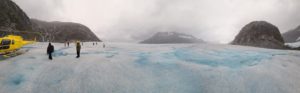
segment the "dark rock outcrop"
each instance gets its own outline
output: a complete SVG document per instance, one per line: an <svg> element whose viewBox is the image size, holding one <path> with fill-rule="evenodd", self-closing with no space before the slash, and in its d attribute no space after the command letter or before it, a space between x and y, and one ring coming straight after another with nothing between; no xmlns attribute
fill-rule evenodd
<svg viewBox="0 0 300 93"><path fill-rule="evenodd" d="M0 0L0 24L1 36L2 36L13 33L10 31L25 31L23 32L30 31L31 29L31 22L28 16L24 13L22 9L17 6L13 1L9 0ZM22 34L24 38L29 38L33 37L32 35L25 33L16 33L18 34ZM9 31L7 32L2 32L4 31Z"/></svg>
<svg viewBox="0 0 300 93"><path fill-rule="evenodd" d="M83 25L76 23L56 22L47 22L36 20L32 20L25 14L21 8L12 1L10 0L0 0L0 28L1 34L0 32L0 37L3 36L10 34L19 35L26 39L32 39L37 38L39 42L40 41L64 42L66 40L72 40L91 41L100 41L97 37L90 29Z"/></svg>
<svg viewBox="0 0 300 93"><path fill-rule="evenodd" d="M38 39L41 41L45 41L58 42L65 42L66 40L70 41L74 40L87 41L101 41L89 28L81 24L68 22L48 22L42 21L35 19L31 19L33 31L41 33L43 37Z"/></svg>
<svg viewBox="0 0 300 93"><path fill-rule="evenodd" d="M169 44L184 43L204 43L204 41L200 39L198 39L195 37L194 36L181 33L173 32L159 32L157 33L153 36L148 39L141 42L139 43L150 44Z"/></svg>
<svg viewBox="0 0 300 93"><path fill-rule="evenodd" d="M255 21L248 24L244 27L242 29L238 35L237 35L232 43L234 45L241 45L259 47L266 48L279 49L283 49L287 48L284 45L284 41L280 33L279 29L275 26L267 22L263 21Z"/></svg>
<svg viewBox="0 0 300 93"><path fill-rule="evenodd" d="M285 43L291 43L299 41L300 37L300 26L297 27L297 28L284 33L282 35L284 39Z"/></svg>

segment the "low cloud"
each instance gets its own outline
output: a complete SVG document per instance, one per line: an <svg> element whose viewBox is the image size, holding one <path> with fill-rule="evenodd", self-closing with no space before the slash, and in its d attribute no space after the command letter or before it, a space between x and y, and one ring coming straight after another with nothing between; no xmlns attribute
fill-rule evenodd
<svg viewBox="0 0 300 93"><path fill-rule="evenodd" d="M89 27L101 38L106 41L129 42L137 42L143 40L148 37L157 32L164 31L172 31L181 32L193 35L204 40L212 42L227 43L231 41L243 26L252 21L259 20L265 20L279 27L281 32L285 32L296 27L296 26L300 25L300 15L298 11L300 11L300 0L87 0L14 0L30 17L50 21L69 21L81 23Z"/></svg>

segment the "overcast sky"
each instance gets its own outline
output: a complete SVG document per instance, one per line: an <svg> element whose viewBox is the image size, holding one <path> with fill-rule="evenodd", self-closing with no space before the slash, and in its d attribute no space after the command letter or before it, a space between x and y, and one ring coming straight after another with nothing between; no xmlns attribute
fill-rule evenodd
<svg viewBox="0 0 300 93"><path fill-rule="evenodd" d="M67 21L80 23L87 26L100 38L105 41L130 42L137 42L149 37L156 32L167 31L171 31L182 32L193 35L206 41L212 42L227 43L233 40L235 36L243 26L252 21L259 20L265 20L277 26L281 32L285 32L300 25L300 0L13 0L26 12L29 17L49 21Z"/></svg>

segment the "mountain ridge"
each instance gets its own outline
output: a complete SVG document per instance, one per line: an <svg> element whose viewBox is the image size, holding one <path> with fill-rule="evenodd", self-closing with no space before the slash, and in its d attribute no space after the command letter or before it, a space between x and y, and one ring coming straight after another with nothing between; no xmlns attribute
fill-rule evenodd
<svg viewBox="0 0 300 93"><path fill-rule="evenodd" d="M79 23L69 22L63 22L57 21L49 22L43 21L36 19L31 19L33 32L34 31L44 33L44 37L39 39L43 40L41 39L45 38L53 42L63 42L73 40L90 41L101 41L89 28Z"/></svg>
<svg viewBox="0 0 300 93"><path fill-rule="evenodd" d="M300 25L294 29L287 31L289 32L282 33L282 35L284 39L285 42L288 43L292 43L297 41L297 40L300 36Z"/></svg>
<svg viewBox="0 0 300 93"><path fill-rule="evenodd" d="M151 37L145 40L140 42L140 43L145 44L169 44L184 43L204 43L204 41L195 37L194 36L182 33L174 32L158 32L156 33Z"/></svg>
<svg viewBox="0 0 300 93"><path fill-rule="evenodd" d="M51 22L42 21L35 19L30 19L27 15L17 4L10 0L0 0L0 27L1 35L0 37L11 34L15 35L19 35L23 37L24 39L28 39L33 40L35 37L38 41L45 42L49 42L47 41L56 42L65 42L66 40L70 40L91 41L101 41L89 28L79 23L67 22L61 22L57 21Z"/></svg>

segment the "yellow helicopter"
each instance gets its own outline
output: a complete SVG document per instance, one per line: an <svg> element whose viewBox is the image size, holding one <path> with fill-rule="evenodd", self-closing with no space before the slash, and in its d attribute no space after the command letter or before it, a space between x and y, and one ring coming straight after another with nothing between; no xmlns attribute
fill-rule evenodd
<svg viewBox="0 0 300 93"><path fill-rule="evenodd" d="M7 35L7 36L0 38L0 55L3 55L8 54L14 52L18 50L24 46L30 44L32 44L36 42L36 38L34 41L28 41L24 40L21 36L15 35Z"/></svg>

